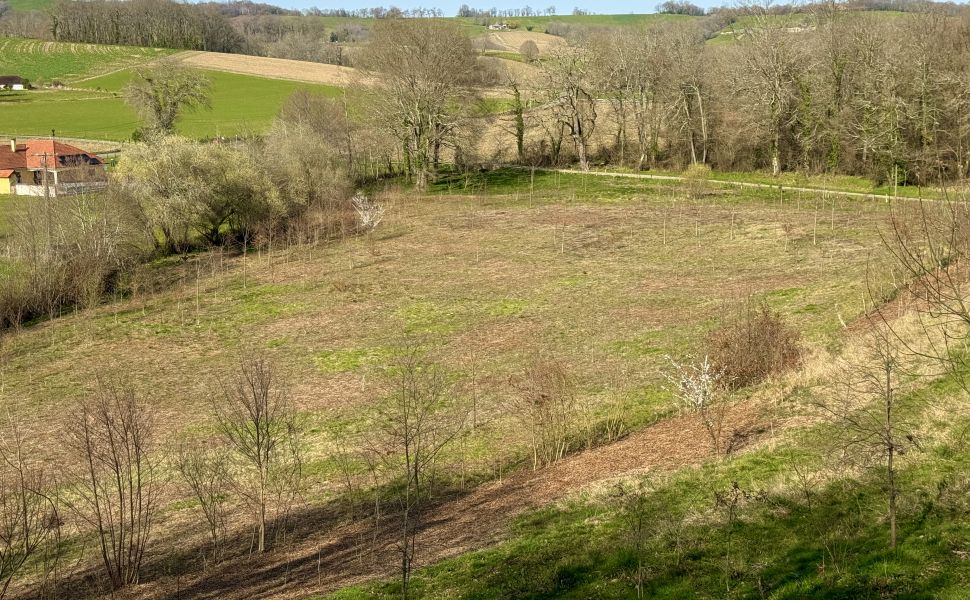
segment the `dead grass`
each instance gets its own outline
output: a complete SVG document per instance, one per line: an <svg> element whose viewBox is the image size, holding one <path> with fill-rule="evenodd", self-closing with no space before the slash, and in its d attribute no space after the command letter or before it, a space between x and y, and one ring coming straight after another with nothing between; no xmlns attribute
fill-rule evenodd
<svg viewBox="0 0 970 600"><path fill-rule="evenodd" d="M556 187L547 181L529 206L527 191L498 196L400 196L379 230L369 236L318 247L304 246L237 257L207 255L157 268L175 289L145 294L0 337L0 401L47 446L57 446L67 405L90 391L99 372L125 373L160 410L169 440L183 430L207 427L207 400L216 381L246 348L264 349L287 370L296 402L318 425L309 439L319 461L312 497L324 497L337 487L323 460L333 429L355 429L379 392L377 377L383 358L408 335L436 345L443 363L468 381L478 399L477 458L469 459L468 471L488 475L497 464L514 465L523 443L503 411L508 379L538 350L563 362L574 374L582 395L622 404L629 423L638 428L670 412L660 385L665 356L689 352L731 302L750 294L762 294L816 345L826 344L840 327L837 315L860 314L866 269L881 213L864 208L840 211L831 228L819 228L813 240L814 210L775 203L763 194L686 201L648 184L622 180L620 192L609 188L610 180L580 185L580 179L555 176ZM662 422L608 448L577 456L533 478L521 473L502 483L490 483L443 510L428 538L440 540L434 558L480 546L501 535L510 515L557 498L587 483L652 465L675 466L703 459L684 432L695 426L687 417ZM292 546L288 563L282 551L251 568L253 586L230 593L223 587L239 575L239 564L207 575L187 597L285 597L314 586L318 547L328 562L326 589L383 573L386 561L378 556L367 570L355 559L353 527L318 537L333 525L332 518L310 506L306 518L319 533ZM186 512L166 513L163 535L174 536ZM147 586L146 597L162 597L161 587Z"/></svg>
<svg viewBox="0 0 970 600"><path fill-rule="evenodd" d="M207 52L193 52L182 53L177 56L181 62L189 66L205 69L243 74L275 79L280 79L344 87L362 79L356 69L334 65L286 59Z"/></svg>
<svg viewBox="0 0 970 600"><path fill-rule="evenodd" d="M564 38L540 32L520 31L512 31L490 32L481 37L474 40L475 47L508 52L518 52L522 44L527 41L534 41L540 52L540 56L555 49L566 45Z"/></svg>

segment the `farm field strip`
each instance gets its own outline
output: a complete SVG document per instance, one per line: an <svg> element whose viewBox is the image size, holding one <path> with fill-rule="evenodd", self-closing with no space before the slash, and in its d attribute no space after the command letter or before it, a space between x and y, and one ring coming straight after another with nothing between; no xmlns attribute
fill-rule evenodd
<svg viewBox="0 0 970 600"><path fill-rule="evenodd" d="M344 87L358 80L360 76L358 71L348 67L319 63L285 59L206 52L193 52L179 53L176 57L187 66L208 70L221 71L270 79L285 80Z"/></svg>

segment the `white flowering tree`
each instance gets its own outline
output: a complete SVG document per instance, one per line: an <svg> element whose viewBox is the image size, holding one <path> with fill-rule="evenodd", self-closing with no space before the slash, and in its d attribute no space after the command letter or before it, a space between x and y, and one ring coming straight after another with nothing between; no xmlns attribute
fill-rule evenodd
<svg viewBox="0 0 970 600"><path fill-rule="evenodd" d="M714 453L718 457L722 456L723 449L721 437L727 405L725 401L726 381L723 373L712 364L709 357L705 355L702 359L679 363L671 359L672 370L667 377L673 387L681 408L699 415L709 436Z"/></svg>

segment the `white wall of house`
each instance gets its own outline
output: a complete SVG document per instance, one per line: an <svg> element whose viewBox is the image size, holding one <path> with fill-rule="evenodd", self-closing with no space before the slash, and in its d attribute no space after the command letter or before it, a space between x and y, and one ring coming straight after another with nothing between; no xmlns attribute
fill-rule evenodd
<svg viewBox="0 0 970 600"><path fill-rule="evenodd" d="M107 182L85 182L83 183L65 183L49 186L49 191L51 196L66 196L101 191L107 187ZM14 188L15 195L32 196L45 196L44 185L17 184Z"/></svg>

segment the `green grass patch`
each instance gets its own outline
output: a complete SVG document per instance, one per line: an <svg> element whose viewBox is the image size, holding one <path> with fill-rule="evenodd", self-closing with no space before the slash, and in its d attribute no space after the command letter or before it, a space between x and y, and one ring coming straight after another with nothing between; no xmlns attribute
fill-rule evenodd
<svg viewBox="0 0 970 600"><path fill-rule="evenodd" d="M119 72L83 82L88 91L72 90L39 90L15 93L3 105L4 114L10 116L5 131L13 135L34 136L49 135L51 129L64 136L94 139L121 140L128 139L140 124L136 115L124 101L120 92L130 79L131 72ZM187 112L179 119L178 131L186 136L198 138L240 135L263 132L273 121L287 97L299 89L308 89L325 96L335 96L341 93L338 88L213 71L205 71L212 82L211 99L212 109Z"/></svg>
<svg viewBox="0 0 970 600"><path fill-rule="evenodd" d="M395 352L392 348L384 347L368 348L329 350L319 351L313 356L314 363L320 372L326 374L332 374L348 372L364 368L375 368L384 364L394 356Z"/></svg>
<svg viewBox="0 0 970 600"><path fill-rule="evenodd" d="M52 5L54 0L7 0L7 3L12 9L20 11L38 10L44 10Z"/></svg>

